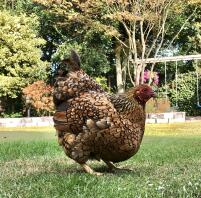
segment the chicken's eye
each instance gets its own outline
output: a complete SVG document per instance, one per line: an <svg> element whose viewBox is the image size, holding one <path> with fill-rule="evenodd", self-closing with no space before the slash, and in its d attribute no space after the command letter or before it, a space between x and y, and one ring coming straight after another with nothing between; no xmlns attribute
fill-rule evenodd
<svg viewBox="0 0 201 198"><path fill-rule="evenodd" d="M148 90L149 89L145 88L144 87L143 92L147 92Z"/></svg>

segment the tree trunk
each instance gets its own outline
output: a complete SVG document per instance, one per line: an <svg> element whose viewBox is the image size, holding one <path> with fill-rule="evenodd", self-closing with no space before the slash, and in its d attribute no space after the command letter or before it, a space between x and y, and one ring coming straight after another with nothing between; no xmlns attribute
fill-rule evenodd
<svg viewBox="0 0 201 198"><path fill-rule="evenodd" d="M116 67L116 80L118 93L122 93L124 92L124 88L123 79L122 72L121 57L121 47L122 46L118 45L115 50Z"/></svg>
<svg viewBox="0 0 201 198"><path fill-rule="evenodd" d="M4 99L6 99L4 97L0 97L0 114L5 112L5 103Z"/></svg>
<svg viewBox="0 0 201 198"><path fill-rule="evenodd" d="M122 64L122 75L123 87L124 91L126 87L127 73L127 69L128 57L125 56L123 59Z"/></svg>
<svg viewBox="0 0 201 198"><path fill-rule="evenodd" d="M142 66L143 65L139 64L137 65L136 66L136 73L135 78L136 76L135 81L135 85L139 85L141 81L140 80L141 74Z"/></svg>
<svg viewBox="0 0 201 198"><path fill-rule="evenodd" d="M31 110L30 105L27 109L27 117L30 117L31 116L31 112L30 114Z"/></svg>

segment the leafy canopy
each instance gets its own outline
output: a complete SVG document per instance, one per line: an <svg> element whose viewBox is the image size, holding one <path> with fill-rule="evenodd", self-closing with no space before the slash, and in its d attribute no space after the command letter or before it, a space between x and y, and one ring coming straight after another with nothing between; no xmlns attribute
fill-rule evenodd
<svg viewBox="0 0 201 198"><path fill-rule="evenodd" d="M40 60L42 53L40 47L44 45L45 41L37 36L37 32L38 24L39 26L37 17L33 15L28 17L24 14L17 16L13 15L7 11L2 11L0 14L0 96L8 96L12 98L16 98L18 94L25 85L34 81L37 79L46 79L47 75L46 69L47 67L47 63Z"/></svg>

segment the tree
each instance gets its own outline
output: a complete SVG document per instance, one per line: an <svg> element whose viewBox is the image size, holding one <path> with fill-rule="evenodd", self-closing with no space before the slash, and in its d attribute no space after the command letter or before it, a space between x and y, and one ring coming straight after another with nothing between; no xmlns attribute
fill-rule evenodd
<svg viewBox="0 0 201 198"><path fill-rule="evenodd" d="M32 84L29 85L23 89L23 94L26 106L29 111L30 106L32 106L37 111L39 115L46 115L53 112L54 107L53 103L53 99L52 95L53 89L50 85L47 85L44 81L40 80L42 81L37 81Z"/></svg>
<svg viewBox="0 0 201 198"><path fill-rule="evenodd" d="M60 45L58 47L56 51L52 56L52 58L53 64L57 64L61 62L61 60L65 58L69 55L71 50L74 49L81 55L81 65L84 70L91 76L97 77L100 76L105 76L108 71L110 71L110 64L107 58L106 50L104 49L104 45L102 48L97 46L94 46L94 48L91 48L91 44L87 42L91 39L87 38L89 39L86 39L85 44L78 44L77 42L73 43L64 42ZM94 37L91 37L92 41Z"/></svg>
<svg viewBox="0 0 201 198"><path fill-rule="evenodd" d="M178 50L180 54L195 54L200 53L201 49L201 20L200 22L201 14L201 2L198 0L189 0L191 1L186 1L177 9L178 14L177 17L171 19L169 23L171 26L173 30L177 30L180 23L181 24L185 24L185 28L180 33L180 34L175 35L175 39L173 43L172 42L173 46L177 45L178 46ZM169 31L167 35L172 36L172 31Z"/></svg>
<svg viewBox="0 0 201 198"><path fill-rule="evenodd" d="M104 16L112 21L119 23L119 26L115 26L115 23L110 23L113 24L111 28L106 28L111 32L113 32L113 35L119 43L124 50L127 57L127 70L131 81L133 85L143 83L145 69L147 66L143 61L150 57L155 58L159 56L163 56L165 49L172 45L175 40L184 28L189 20L195 15L196 8L192 10L192 13L189 13L183 21L177 26L176 31L172 31L172 37L165 37L170 30L169 22L175 15L179 15L175 9L176 8L183 5L183 1L176 2L171 0L161 0L129 1L121 1L105 0L108 6L108 14ZM116 75L122 75L120 71L124 69L120 64L116 65L116 66L120 72ZM153 72L155 64L153 63L150 68L151 72ZM120 85L124 83L121 81L121 77L119 77L120 81ZM124 31L119 28L120 24ZM151 84L151 78L149 82ZM123 82L125 80L122 78Z"/></svg>
<svg viewBox="0 0 201 198"><path fill-rule="evenodd" d="M142 61L140 62L136 60L145 60L151 57L157 58L158 56L171 55L181 47L178 44L178 38L196 14L198 4L200 4L199 0L180 0L176 1L170 0L143 0L145 1L136 0L132 1L128 0L122 0L118 1L114 0L87 0L55 1L47 0L45 1L35 0L41 3L53 13L56 13L60 21L56 23L57 30L61 33L62 37L65 29L73 34L72 38L69 33L66 38L68 42L75 40L79 37L79 43L85 43L84 41L85 36L94 32L104 35L113 41L113 48L114 56L110 59L115 59L117 85L119 92L123 92L128 80L134 85L141 83L143 83L144 75L144 71L148 68L152 73L156 64L147 65ZM182 11L192 7L191 12L186 12L185 16ZM197 24L197 29L200 29Z"/></svg>
<svg viewBox="0 0 201 198"><path fill-rule="evenodd" d="M40 60L42 53L40 47L45 44L44 40L38 37L37 32L38 25L38 21L37 17L33 15L28 17L24 14L19 16L13 15L7 11L2 11L0 14L0 96L1 100L6 100L16 98L20 96L22 88L38 79L46 79L47 75L46 68L47 70L47 63Z"/></svg>
<svg viewBox="0 0 201 198"><path fill-rule="evenodd" d="M33 0L0 0L0 9L3 10L9 10L14 12L17 13L23 12L26 9L24 8L28 8L31 4L31 1Z"/></svg>
<svg viewBox="0 0 201 198"><path fill-rule="evenodd" d="M184 111L188 114L186 115L195 116L200 116L201 114L201 110L197 105L197 89L196 91L197 86L196 77L196 73L194 72L190 72L186 74L180 74L178 75L177 84L177 89L179 90L176 90L176 80L172 81L172 83L170 83L168 88L171 102L175 105L177 104L179 106L177 107L180 111ZM200 91L201 85L201 83L198 84ZM201 82L200 80L199 78L199 82Z"/></svg>
<svg viewBox="0 0 201 198"><path fill-rule="evenodd" d="M50 0L43 1L37 0L33 1L37 3L43 7L41 17L46 17L43 19L41 19L43 26L42 30L44 37L51 46L54 45L55 49L51 51L46 48L50 58L52 54L53 68L53 72L55 72L59 62L62 57L66 56L70 50L73 48L78 51L81 56L82 66L87 73L92 76L97 77L105 76L106 77L112 79L110 75L113 75L112 69L112 65L114 65L113 50L112 51L113 45L112 39L107 36L101 32L95 29L91 28L87 28L87 26L83 25L82 21L75 20L71 17L73 12L78 12L77 1L59 1L53 2ZM50 20L45 20L45 18ZM51 23L48 22L51 21Z"/></svg>
<svg viewBox="0 0 201 198"><path fill-rule="evenodd" d="M145 69L147 65L143 62L137 63L138 59L142 60L151 57L157 58L156 57L163 54L163 50L168 44L172 45L178 35L184 28L186 24L191 18L195 12L195 11L187 17L188 18L178 25L177 31L172 31L170 26L168 24L169 20L173 18L174 14L176 13L175 9L182 5L181 1L176 2L172 0L149 0L141 1L137 0L133 1L127 0L118 1L110 0L104 0L100 1L96 0L93 1L89 0L83 1L76 0L72 1L65 1L59 2L59 5L53 4L49 1L45 1L47 5L52 6L53 11L55 11L59 14L63 15L62 25L66 26L74 24L74 28L81 34L88 34L85 32L99 32L115 39L114 49L116 64L117 85L119 92L123 92L125 85L127 75L134 86L135 85L143 82ZM168 40L165 40L167 32L171 30L173 34ZM153 71L155 64L153 64L151 68L151 72ZM79 27L84 27L77 29L78 25L75 25L75 23L79 24Z"/></svg>

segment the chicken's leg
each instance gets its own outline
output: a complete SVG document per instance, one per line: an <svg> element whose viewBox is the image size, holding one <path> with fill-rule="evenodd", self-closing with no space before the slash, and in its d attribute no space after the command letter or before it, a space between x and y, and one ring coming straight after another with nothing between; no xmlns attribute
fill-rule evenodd
<svg viewBox="0 0 201 198"><path fill-rule="evenodd" d="M83 168L85 172L86 172L93 175L100 176L104 174L94 171L90 166L89 166L85 163L81 164L80 164Z"/></svg>
<svg viewBox="0 0 201 198"><path fill-rule="evenodd" d="M116 167L115 166L112 162L104 160L103 161L105 162L111 172L112 171L119 169Z"/></svg>
<svg viewBox="0 0 201 198"><path fill-rule="evenodd" d="M113 172L120 171L132 171L130 169L118 168L111 162L109 161L103 160L106 164L108 166L109 170Z"/></svg>

